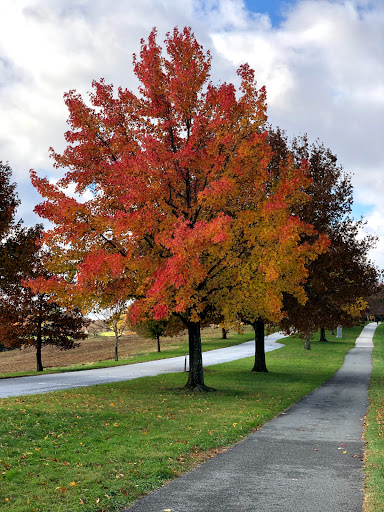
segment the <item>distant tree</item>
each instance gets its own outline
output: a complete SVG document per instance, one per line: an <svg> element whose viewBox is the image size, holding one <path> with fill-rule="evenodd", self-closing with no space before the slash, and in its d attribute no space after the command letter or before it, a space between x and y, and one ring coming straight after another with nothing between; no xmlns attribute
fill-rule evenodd
<svg viewBox="0 0 384 512"><path fill-rule="evenodd" d="M53 344L62 349L67 349L75 346L75 340L84 338L85 334L82 329L86 322L78 311L66 311L55 303L51 295L31 290L27 283L29 279L43 275L47 278L48 274L42 265L40 258L41 250L40 245L42 233L42 226L38 225L28 228L23 227L21 221L15 223L15 212L19 202L15 190L15 184L10 184L11 172L10 166L0 163L0 233L1 237L0 246L0 342L4 347L11 348L32 345L36 347L37 371L43 371L41 352L43 344Z"/></svg>
<svg viewBox="0 0 384 512"><path fill-rule="evenodd" d="M361 237L362 221L354 221L350 214L353 202L353 191L350 177L337 162L337 157L327 148L319 142L310 145L306 136L295 138L290 145L285 135L280 129L269 133L271 143L275 150L275 159L280 166L289 153L293 155L297 163L304 159L308 161L312 182L306 190L312 200L298 205L293 210L294 214L306 222L311 223L318 232L325 233L330 241L330 249L308 264L308 276L303 288L308 300L301 304L294 296L285 294L284 306L287 316L281 323L283 327L301 332L306 341L305 348L310 348L310 334L320 329L321 333L321 341L325 341L325 328L331 329L340 324L346 326L353 325L360 316L360 310L364 308L363 297L374 289L378 276L377 268L368 260L368 253L375 243L375 239L370 236Z"/></svg>
<svg viewBox="0 0 384 512"><path fill-rule="evenodd" d="M135 325L135 329L136 333L143 337L157 340L157 351L161 352L160 339L161 336L165 335L168 321L166 320L161 320L157 321L152 319L149 319L143 322L139 322Z"/></svg>
<svg viewBox="0 0 384 512"><path fill-rule="evenodd" d="M8 296L6 300L1 300L0 317L0 337L6 347L34 346L36 350L36 357L37 371L43 371L42 354L42 348L46 345L53 345L63 350L75 348L78 344L76 340L86 339L86 335L83 329L87 323L79 310L66 311L53 301L49 294L41 293L33 293L27 288L20 288L21 296Z"/></svg>
<svg viewBox="0 0 384 512"><path fill-rule="evenodd" d="M63 350L71 349L77 346L76 340L87 338L84 329L88 323L79 310L67 310L59 305L51 294L39 291L36 287L32 290L28 284L28 280L40 276L49 276L39 260L41 225L31 228L18 230L7 241L5 245L6 250L3 254L8 274L4 280L0 298L0 341L7 347L18 347L30 345L36 347L36 363L37 371L43 371L42 356L42 346L47 345L54 345Z"/></svg>
<svg viewBox="0 0 384 512"><path fill-rule="evenodd" d="M113 331L115 343L114 348L114 360L118 361L119 357L118 352L118 348L119 340L124 333L126 329L127 325L127 307L125 303L121 303L113 306L106 307L102 307L97 311L96 315L101 322L106 326Z"/></svg>
<svg viewBox="0 0 384 512"><path fill-rule="evenodd" d="M374 316L376 321L384 321L384 284L381 282L377 284L377 287L374 293L365 298L367 306L365 313L369 316Z"/></svg>
<svg viewBox="0 0 384 512"><path fill-rule="evenodd" d="M94 335L92 336L97 336L105 330L105 325L103 321L98 319L96 320L92 319L94 320L90 320L90 322L87 331L88 329L88 333Z"/></svg>
<svg viewBox="0 0 384 512"><path fill-rule="evenodd" d="M185 330L185 324L175 315L173 315L166 320L154 320L152 317L133 324L128 321L131 328L139 335L145 338L153 339L157 341L157 352L161 351L160 339L162 336L171 337L176 335ZM129 317L129 309L128 311L128 319Z"/></svg>
<svg viewBox="0 0 384 512"><path fill-rule="evenodd" d="M0 241L3 242L12 228L15 224L15 216L16 210L20 202L16 194L16 184L11 182L12 171L8 163L3 163L0 159Z"/></svg>

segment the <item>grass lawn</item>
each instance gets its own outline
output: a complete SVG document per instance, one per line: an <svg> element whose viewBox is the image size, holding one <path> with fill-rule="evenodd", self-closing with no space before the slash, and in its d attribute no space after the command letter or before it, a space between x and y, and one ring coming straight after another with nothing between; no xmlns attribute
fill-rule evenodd
<svg viewBox="0 0 384 512"><path fill-rule="evenodd" d="M374 337L373 370L370 386L369 397L370 403L366 421L364 438L367 442L365 457L366 472L365 487L365 495L364 512L382 512L384 509L384 391L384 323L381 323L376 330Z"/></svg>
<svg viewBox="0 0 384 512"><path fill-rule="evenodd" d="M192 394L181 389L186 381L186 374L173 374L75 390L0 400L0 510L16 512L32 512L117 511L152 489L181 474L208 457L241 439L328 379L342 364L345 354L352 346L362 328L343 329L343 339L326 343L312 341L312 351L304 351L302 339L286 339L284 348L266 354L269 374L257 374L251 371L253 360L249 358L208 368L205 377L206 383L219 391L214 393Z"/></svg>

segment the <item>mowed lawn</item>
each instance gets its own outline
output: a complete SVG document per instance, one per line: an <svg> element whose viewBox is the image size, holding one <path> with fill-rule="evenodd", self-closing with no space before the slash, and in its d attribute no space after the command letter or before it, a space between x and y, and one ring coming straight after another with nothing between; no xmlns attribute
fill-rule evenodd
<svg viewBox="0 0 384 512"><path fill-rule="evenodd" d="M251 371L253 360L249 358L208 368L205 374L206 383L218 390L214 393L194 394L183 390L187 374L175 374L62 392L0 400L0 510L27 512L117 511L152 489L181 474L203 460L239 440L285 409L329 378L341 366L346 352L352 347L362 328L343 329L343 340L337 340L329 334L330 343L312 342L312 351L304 351L302 339L284 339L285 347L266 355L269 374L257 374Z"/></svg>
<svg viewBox="0 0 384 512"><path fill-rule="evenodd" d="M373 370L370 386L369 398L370 404L366 419L364 439L367 442L365 456L366 473L365 486L365 495L364 512L384 512L384 323L381 323L376 330L374 335Z"/></svg>

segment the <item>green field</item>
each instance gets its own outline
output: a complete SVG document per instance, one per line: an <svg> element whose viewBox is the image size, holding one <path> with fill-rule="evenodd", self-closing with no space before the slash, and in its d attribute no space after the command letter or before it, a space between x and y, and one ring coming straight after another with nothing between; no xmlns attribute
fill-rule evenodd
<svg viewBox="0 0 384 512"><path fill-rule="evenodd" d="M269 374L257 374L251 371L253 360L249 358L208 368L205 377L206 383L219 391L214 393L194 394L185 391L186 374L174 374L48 394L0 400L0 510L16 512L30 512L117 511L152 489L181 474L203 460L239 440L285 409L329 378L342 364L345 354L352 347L361 327L343 330L343 339L326 343L312 342L312 351L304 351L302 339L284 339L285 347L266 355Z"/></svg>

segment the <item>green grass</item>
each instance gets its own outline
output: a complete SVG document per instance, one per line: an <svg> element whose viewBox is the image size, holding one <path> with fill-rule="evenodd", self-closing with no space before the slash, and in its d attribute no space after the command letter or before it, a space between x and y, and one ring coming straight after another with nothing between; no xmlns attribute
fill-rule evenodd
<svg viewBox="0 0 384 512"><path fill-rule="evenodd" d="M364 512L382 512L384 509L384 323L381 323L377 328L374 336L373 369L370 386L369 395L369 399L370 403L366 420L364 437L367 442L365 457L366 472L365 487L365 495Z"/></svg>
<svg viewBox="0 0 384 512"><path fill-rule="evenodd" d="M78 371L86 369L93 369L119 366L141 362L163 359L174 357L183 356L188 353L188 341L181 342L179 346L159 352L152 352L144 353L125 359L119 359L119 361L115 361L111 359L99 361L89 364L79 364L68 366L44 368L44 374L51 373L59 373L71 371ZM202 350L207 351L237 345L254 339L254 333L251 327L247 327L245 332L241 334L234 332L225 340L217 337L202 335ZM36 375L42 373L35 371L24 372L0 373L0 379L4 378Z"/></svg>
<svg viewBox="0 0 384 512"><path fill-rule="evenodd" d="M216 393L193 394L181 389L186 381L186 374L174 374L54 393L0 400L0 510L16 512L38 512L117 511L166 481L181 474L209 456L241 439L328 379L342 364L345 354L352 347L361 328L343 329L343 339L326 343L312 342L312 351L303 351L303 341L294 338L285 340L286 347L266 354L269 373L260 375L250 371L253 362L251 358L209 367L205 379L208 385L218 389Z"/></svg>

